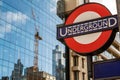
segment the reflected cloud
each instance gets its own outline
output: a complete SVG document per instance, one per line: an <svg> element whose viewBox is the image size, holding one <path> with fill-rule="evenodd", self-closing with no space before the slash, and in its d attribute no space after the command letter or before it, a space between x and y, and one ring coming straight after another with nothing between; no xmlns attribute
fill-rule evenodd
<svg viewBox="0 0 120 80"><path fill-rule="evenodd" d="M13 12L8 11L8 12L5 13L7 21L11 23L14 22L18 22L18 23L22 22L22 24L25 24L28 18L28 16L20 12L15 13Z"/></svg>
<svg viewBox="0 0 120 80"><path fill-rule="evenodd" d="M54 7L50 7L50 12L55 13L56 13L56 6L53 6ZM56 4L58 0L52 0L52 4L53 3L56 5Z"/></svg>
<svg viewBox="0 0 120 80"><path fill-rule="evenodd" d="M6 24L6 26L0 26L1 28L0 27L0 32L4 33L5 32L11 32L11 24Z"/></svg>
<svg viewBox="0 0 120 80"><path fill-rule="evenodd" d="M1 10L1 13L2 17L1 15L2 19L4 19L8 22L4 24L6 25L3 24L5 23L1 23L0 28L0 32L3 34L0 34L0 38L3 38L5 34L6 33L7 33L11 32L12 28L12 24L11 26L12 23L23 24L21 25L25 24L26 24L26 23L29 18L28 16L20 12L15 12L17 13L9 11L5 12L2 12Z"/></svg>
<svg viewBox="0 0 120 80"><path fill-rule="evenodd" d="M0 34L0 38L3 38L6 32L7 33L11 32L12 25L11 24L7 24L4 26L0 26L0 32L3 34Z"/></svg>
<svg viewBox="0 0 120 80"><path fill-rule="evenodd" d="M50 7L50 12L55 13L56 13L56 7L52 7L51 9Z"/></svg>

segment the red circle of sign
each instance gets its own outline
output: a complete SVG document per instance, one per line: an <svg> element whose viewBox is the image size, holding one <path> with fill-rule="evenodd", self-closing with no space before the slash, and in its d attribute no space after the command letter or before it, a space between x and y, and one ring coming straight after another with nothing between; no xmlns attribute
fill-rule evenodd
<svg viewBox="0 0 120 80"><path fill-rule="evenodd" d="M101 48L109 39L111 35L113 30L109 30L107 31L102 31L102 32L98 39L95 41L89 44L81 44L77 42L73 39L73 36L72 38L68 38L64 39L64 40L68 47L75 51L79 53L82 53L83 55L89 53L93 52ZM84 12L88 11L92 11L97 13L102 17L108 16L111 15L111 14L108 9L103 6L103 5L96 3L88 3L90 4L86 4L79 7L74 10L67 19L65 23L65 25L72 24L77 17L78 16Z"/></svg>

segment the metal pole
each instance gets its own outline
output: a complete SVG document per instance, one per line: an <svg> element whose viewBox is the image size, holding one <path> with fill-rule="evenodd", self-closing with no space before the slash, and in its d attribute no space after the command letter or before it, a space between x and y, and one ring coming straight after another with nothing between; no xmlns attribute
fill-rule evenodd
<svg viewBox="0 0 120 80"><path fill-rule="evenodd" d="M91 80L92 76L92 55L88 55L87 58L87 64L88 76L88 80ZM84 0L84 4L87 3L89 3L89 0Z"/></svg>
<svg viewBox="0 0 120 80"><path fill-rule="evenodd" d="M69 53L69 49L66 45L65 47L65 57L66 61L65 59L66 63L65 61L66 65L65 69L66 68L65 70L67 71L65 71L66 73L66 80L70 80L70 66L69 57L70 51Z"/></svg>
<svg viewBox="0 0 120 80"><path fill-rule="evenodd" d="M88 76L88 80L90 80L92 77L92 55L88 55L87 58L87 64Z"/></svg>

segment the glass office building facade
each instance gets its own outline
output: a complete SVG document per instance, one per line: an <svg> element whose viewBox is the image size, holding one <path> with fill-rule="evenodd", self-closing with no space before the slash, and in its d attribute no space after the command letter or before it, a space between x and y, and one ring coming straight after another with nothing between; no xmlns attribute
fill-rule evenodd
<svg viewBox="0 0 120 80"><path fill-rule="evenodd" d="M42 38L43 39L39 41L39 45L38 64L39 65L38 67L40 71L44 71L52 75L52 64L55 64L51 62L53 62L52 55L52 51L56 45L59 45L63 50L64 52L64 45L63 45L58 41L56 39L56 25L60 23L61 23L61 21L56 15L56 0L0 0L0 79L7 77L10 79L10 78L16 69L15 66L21 67L19 68L24 70L18 70L20 71L19 75L24 75L25 69L34 65L33 63L34 61L35 40L34 36L36 32L35 29L35 27L36 25L39 32L39 34Z"/></svg>

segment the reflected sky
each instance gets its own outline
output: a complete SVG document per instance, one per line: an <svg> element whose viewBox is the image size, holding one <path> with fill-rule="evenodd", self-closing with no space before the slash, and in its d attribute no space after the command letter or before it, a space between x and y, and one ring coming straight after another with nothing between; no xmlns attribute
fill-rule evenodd
<svg viewBox="0 0 120 80"><path fill-rule="evenodd" d="M56 48L55 47L56 45L60 45L62 52L64 52L64 45L60 43L60 42L56 40L56 25L62 22L56 15L56 0L33 0L35 1L29 0L0 0L0 72L3 72L1 73L0 74L0 78L3 76L10 76L12 71L14 67L14 63L17 63L18 57L19 59L20 58L23 65L24 65L24 69L27 67L33 66L34 52L34 47L35 49L34 43L35 45L34 38L35 30L35 26L39 27L39 33L43 40L39 41L39 60L38 62L40 71L41 70L47 72L51 74L52 74L52 50ZM34 13L35 16L32 15ZM33 18L35 17L35 21ZM19 57L18 56L19 54Z"/></svg>

